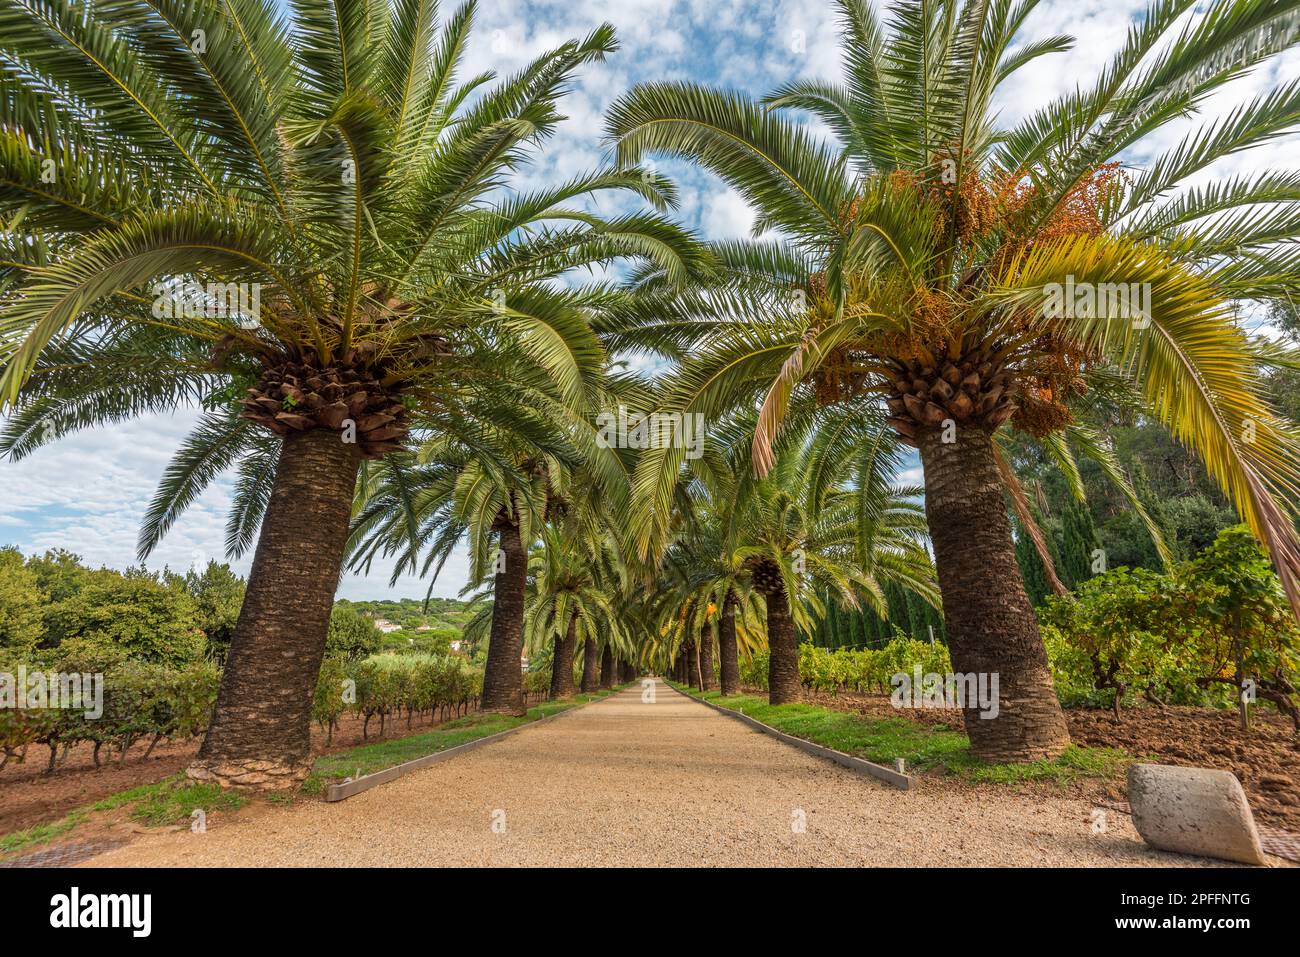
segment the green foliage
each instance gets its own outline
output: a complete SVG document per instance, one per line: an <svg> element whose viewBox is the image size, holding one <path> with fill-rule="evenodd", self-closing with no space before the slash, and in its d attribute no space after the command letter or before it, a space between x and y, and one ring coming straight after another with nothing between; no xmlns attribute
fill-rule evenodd
<svg viewBox="0 0 1300 957"><path fill-rule="evenodd" d="M830 651L807 644L800 644L800 676L805 686L817 690L834 692L844 688L857 691L885 691L889 689L892 676L899 673L911 674L914 667L919 665L924 673L946 674L952 670L946 645L902 637L898 637L879 648L853 650L842 648Z"/></svg>
<svg viewBox="0 0 1300 957"><path fill-rule="evenodd" d="M1053 593L1042 559L1030 535L1018 526L1015 541L1015 554L1021 573L1027 595L1032 605L1038 607Z"/></svg>
<svg viewBox="0 0 1300 957"><path fill-rule="evenodd" d="M1272 701L1300 727L1300 636L1279 581L1265 553L1244 525L1220 531L1213 544L1194 560L1177 564L1166 573L1118 568L1082 583L1073 595L1050 599L1040 613L1058 691L1064 701L1095 702L1105 697L1117 711L1128 692L1137 691L1152 699L1174 703L1228 705L1235 700L1235 688L1251 680L1261 698Z"/></svg>
<svg viewBox="0 0 1300 957"><path fill-rule="evenodd" d="M147 571L132 569L122 574L107 568L87 573L83 584L76 594L52 607L48 616L57 623L54 629L67 636L59 643L59 654L130 658L176 666L201 658L207 642L198 627L197 609L193 599L181 588L165 584Z"/></svg>
<svg viewBox="0 0 1300 957"><path fill-rule="evenodd" d="M453 655L379 654L351 663L326 660L317 683L313 713L322 726L329 727L347 709L364 717L366 735L372 718L379 717L381 735L389 718L405 713L408 719L415 714L454 709L459 712L481 694L483 676L480 670L470 667L463 658Z"/></svg>
<svg viewBox="0 0 1300 957"><path fill-rule="evenodd" d="M552 674L551 669L548 667L525 672L523 676L523 684L525 693L530 695L545 694L549 692Z"/></svg>
<svg viewBox="0 0 1300 957"><path fill-rule="evenodd" d="M1168 576L1145 569L1116 568L1081 583L1072 595L1049 598L1039 613L1059 695L1067 704L1100 704L1110 691L1109 702L1117 709L1129 689L1140 689L1159 699L1176 692L1178 703L1193 703L1196 694L1185 664L1169 653L1166 637L1176 625L1176 601L1170 590Z"/></svg>
<svg viewBox="0 0 1300 957"><path fill-rule="evenodd" d="M52 708L0 708L0 748L11 759L32 744L45 744L51 749L86 742L109 746L124 757L132 745L142 738L184 740L204 731L215 704L221 673L212 662L197 661L177 666L134 660L118 661L106 667L89 659L63 657L42 662L29 659L0 661L0 671L16 675L20 664L25 665L29 674L37 671L70 674L102 674L102 714L95 716L84 709Z"/></svg>
<svg viewBox="0 0 1300 957"><path fill-rule="evenodd" d="M326 640L326 656L354 660L364 658L378 650L383 642L384 636L371 620L351 605L339 603L332 609Z"/></svg>
<svg viewBox="0 0 1300 957"><path fill-rule="evenodd" d="M1185 573L1196 600L1197 639L1188 648L1204 681L1227 681L1234 686L1253 680L1259 695L1273 702L1293 718L1300 731L1300 632L1269 559L1244 525L1222 531L1212 546L1186 566Z"/></svg>
<svg viewBox="0 0 1300 957"><path fill-rule="evenodd" d="M835 692L844 689L866 692L884 692L889 689L892 676L899 673L911 674L915 666L920 665L924 673L946 674L952 671L947 645L941 643L915 640L896 630L893 638L878 648L851 649L847 648L827 649L806 642L799 645L799 663L801 680L806 687L821 691ZM744 686L767 690L768 653L763 651L741 662L741 681Z"/></svg>
<svg viewBox="0 0 1300 957"><path fill-rule="evenodd" d="M15 548L1 548L0 553L0 648L23 654L32 654L44 634L42 607L45 598L35 573L25 566L20 554Z"/></svg>
<svg viewBox="0 0 1300 957"><path fill-rule="evenodd" d="M246 589L245 582L232 571L229 565L210 561L201 573L192 568L183 578L184 587L195 603L196 623L207 639L208 655L219 661L224 661L238 620Z"/></svg>
<svg viewBox="0 0 1300 957"><path fill-rule="evenodd" d="M1094 552L1101 547L1088 505L1070 498L1065 507L1062 523L1062 532L1059 552L1060 558L1058 573L1066 587L1073 587L1093 576Z"/></svg>
<svg viewBox="0 0 1300 957"><path fill-rule="evenodd" d="M0 549L0 648L25 657L53 655L107 663L132 659L178 667L201 658L213 643L227 642L242 596L242 583L226 566L211 564L202 575L155 574L138 567L121 572L106 568L91 570L70 552L52 551L23 563L14 549Z"/></svg>
<svg viewBox="0 0 1300 957"><path fill-rule="evenodd" d="M329 730L331 737L333 729L339 718L345 713L349 706L346 682L349 677L345 662L341 658L326 657L322 663L313 697L312 719Z"/></svg>

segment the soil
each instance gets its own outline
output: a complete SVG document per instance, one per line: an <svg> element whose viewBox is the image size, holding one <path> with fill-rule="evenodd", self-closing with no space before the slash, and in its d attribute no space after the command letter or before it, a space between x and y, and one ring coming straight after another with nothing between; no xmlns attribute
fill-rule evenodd
<svg viewBox="0 0 1300 957"><path fill-rule="evenodd" d="M32 746L22 764L11 761L0 773L0 835L60 819L69 812L125 790L161 781L183 770L198 751L200 738L185 741L161 741L145 760L148 741L137 742L128 752L124 763L118 764L118 755L101 748L101 768L94 768L92 744L75 746L52 774L45 774L49 752L45 746ZM330 744L326 745L326 734L313 725L312 742L314 754L334 753L363 743L363 720L355 715L343 716ZM425 730L439 723L426 716L416 716L408 733L405 717L388 722L385 739ZM378 741L378 720L370 720L369 742Z"/></svg>
<svg viewBox="0 0 1300 957"><path fill-rule="evenodd" d="M1243 785L1258 823L1300 833L1300 739L1289 720L1261 708L1253 714L1251 731L1240 731L1236 712L1177 706L1143 706L1122 710L1118 721L1109 709L1069 709L1066 713L1073 742L1083 746L1117 748L1139 758L1167 764L1215 768L1232 771ZM930 725L944 724L960 729L960 717L942 710L902 710L891 707L888 696L848 692L837 693L808 692L805 699L821 706L879 717L904 717ZM1120 793L1107 794L1105 789L1100 795L1120 799Z"/></svg>

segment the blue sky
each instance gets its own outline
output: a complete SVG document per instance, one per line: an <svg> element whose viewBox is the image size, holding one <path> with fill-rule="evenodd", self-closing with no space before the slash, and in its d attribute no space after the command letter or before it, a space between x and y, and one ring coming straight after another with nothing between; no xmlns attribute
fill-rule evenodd
<svg viewBox="0 0 1300 957"><path fill-rule="evenodd" d="M622 48L604 64L588 67L563 105L569 119L534 165L522 173L521 187L562 180L609 159L600 138L603 111L616 96L638 81L688 78L736 88L758 96L795 77L837 78L840 72L834 10L829 0L565 0L558 2L483 0L462 75L468 77L488 68L507 74L540 52L609 20L616 27ZM0 462L0 544L13 543L29 554L58 546L76 552L92 564L119 567L133 564L138 525L166 463L196 417L188 410L84 433L43 449L19 463ZM1088 84L1119 46L1146 0L1097 0L1085 6L1074 0L1044 0L1029 18L1021 38L1025 43L1061 32L1078 38L1072 52L1038 60L1005 89L998 105L1008 123L1078 84ZM185 514L149 561L149 567L183 569L211 558L223 560L224 524L230 489L219 481ZM679 181L682 220L713 239L745 234L754 220L744 201L713 178L675 163L659 166ZM1204 115L1217 116L1264 90L1300 76L1300 54L1292 52L1226 88L1208 106ZM1297 166L1294 136L1226 160L1194 182L1239 173ZM390 589L388 568L377 564L369 576L346 577L339 594L352 599L422 595L427 584L406 579ZM465 583L467 563L460 553L446 566L433 594L453 597ZM1191 120L1165 132L1151 148L1167 149L1203 121ZM1148 155L1131 155L1127 160L1140 166ZM919 468L903 480L918 481ZM235 566L246 574L248 558Z"/></svg>

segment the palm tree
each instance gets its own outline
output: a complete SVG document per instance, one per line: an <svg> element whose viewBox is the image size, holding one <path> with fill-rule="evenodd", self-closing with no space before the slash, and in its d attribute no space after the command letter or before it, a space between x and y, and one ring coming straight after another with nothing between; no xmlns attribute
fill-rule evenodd
<svg viewBox="0 0 1300 957"><path fill-rule="evenodd" d="M524 621L525 645L531 656L552 648L552 678L550 697L556 699L571 697L575 692L573 677L574 654L579 644L595 650L603 633L606 652L612 661L616 645L625 656L628 644L618 607L624 583L612 535L602 532L595 541L567 522L562 527L550 526L542 533L542 547L535 551L530 562L533 582ZM615 683L613 666L600 672L602 686L611 687ZM584 671L584 690L589 690L588 674Z"/></svg>
<svg viewBox="0 0 1300 957"><path fill-rule="evenodd" d="M668 552L666 565L677 586L665 591L669 608L675 599L684 611L674 614L684 643L711 649L713 629L733 631L722 642L722 655L734 657L734 612L738 606L745 617L751 590L762 596L769 657L769 698L775 705L799 699L798 631L810 634L826 611L821 594L853 607L864 604L887 618L884 584L891 582L918 593L934 605L938 602L931 561L921 541L926 527L916 488L892 484L900 460L893 434L835 408L804 417L783 432L777 444L774 466L764 478L756 478L750 469L747 437L754 429L754 413L739 415L713 432L718 445L729 451L720 462L704 456L696 493L702 500L693 517L683 522L684 533ZM705 667L702 653L698 669L702 676ZM738 674L729 691L739 689ZM726 622L729 601L733 620Z"/></svg>
<svg viewBox="0 0 1300 957"><path fill-rule="evenodd" d="M430 589L456 544L468 542L471 559L469 590L490 581L491 604L480 624L490 627L481 710L522 713L524 702L520 658L524 645L531 548L551 521L592 537L596 503L615 510L626 506L629 476L617 450L601 443L590 410L614 394L626 400L642 388L637 378L610 374L594 385L590 396L576 406L548 395L546 377L515 377L508 393L467 409L468 416L444 416L435 422L420 418L431 436L414 458L393 456L365 475L358 488L350 549L352 567L367 572L376 556L393 557L392 583L407 573L430 578Z"/></svg>
<svg viewBox="0 0 1300 957"><path fill-rule="evenodd" d="M602 219L579 208L592 192L623 189L661 207L672 198L667 183L651 175L604 170L534 194L508 195L501 187L562 119L555 106L577 70L617 47L609 25L545 53L512 77L456 78L475 8L469 2L440 25L434 1L295 0L288 12L271 0L152 0L107 6L13 0L0 8L0 210L9 222L0 259L0 401L13 415L5 446L16 455L69 430L196 402L208 410L168 470L140 537L144 556L209 480L242 459L230 541L237 549L257 540L249 584L212 724L190 775L254 787L293 782L307 774L311 699L347 537L358 465L402 448L417 408L437 416L540 370L557 399L577 399L605 363L586 316L606 294L553 282L571 268L627 254L651 258L668 271L681 269L682 232L653 213Z"/></svg>
<svg viewBox="0 0 1300 957"><path fill-rule="evenodd" d="M1253 385L1269 356L1234 323L1233 301L1276 298L1296 273L1300 173L1276 171L1167 195L1218 159L1269 140L1300 122L1300 83L1264 94L1169 149L1150 143L1219 88L1297 42L1290 0L1213 0L1198 20L1186 20L1194 0L1157 0L1131 28L1122 48L1100 76L1009 127L992 108L997 90L1026 63L1071 46L1069 37L1016 42L1035 0L895 0L884 26L866 0L840 0L844 82L795 81L757 103L738 93L682 83L640 85L612 107L607 128L624 163L652 152L691 159L717 174L757 209L757 226L777 238L720 245L725 280L707 294L663 300L633 317L626 334L690 356L682 367L672 407L709 413L763 394L752 459L762 472L772 467L771 445L793 400L810 393L826 404L885 405L899 437L918 447L925 474L925 502L954 664L961 672L999 672L1003 700L996 720L964 716L974 752L984 759L1021 761L1057 755L1070 741L1038 629L1016 565L994 437L1009 422L1046 442L1071 422L1071 407L1099 370L1124 378L1141 394L1148 412L1196 450L1274 559L1294 608L1300 610L1300 553L1290 515L1300 482L1296 442ZM674 479L679 449L642 459L634 517L642 550L662 540L656 510ZM785 111L810 112L834 133L835 143L823 143ZM1142 168L1125 168L1119 157L1141 143L1155 154Z"/></svg>

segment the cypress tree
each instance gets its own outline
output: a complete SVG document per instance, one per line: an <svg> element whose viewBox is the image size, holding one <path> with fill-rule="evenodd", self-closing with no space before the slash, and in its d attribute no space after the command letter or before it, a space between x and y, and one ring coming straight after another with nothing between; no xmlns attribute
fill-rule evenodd
<svg viewBox="0 0 1300 957"><path fill-rule="evenodd" d="M1070 498L1063 512L1063 521L1061 557L1059 572L1066 587L1073 588L1093 576L1093 552L1101 546L1088 504Z"/></svg>
<svg viewBox="0 0 1300 957"><path fill-rule="evenodd" d="M1033 606L1038 608L1052 592L1043 563L1029 534L1017 523L1016 530L1015 553L1027 594Z"/></svg>

